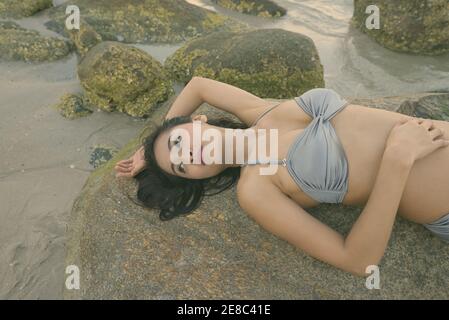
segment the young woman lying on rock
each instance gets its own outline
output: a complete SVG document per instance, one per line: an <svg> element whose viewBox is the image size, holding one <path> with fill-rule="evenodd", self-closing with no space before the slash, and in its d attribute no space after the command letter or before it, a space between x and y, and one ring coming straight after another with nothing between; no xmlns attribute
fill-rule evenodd
<svg viewBox="0 0 449 320"><path fill-rule="evenodd" d="M243 210L266 230L287 241L315 258L356 275L365 276L368 265L378 265L385 251L397 213L406 219L423 225L445 241L449 240L449 122L415 118L390 111L349 104L334 91L327 89L313 89L294 99L275 104L269 102L234 86L203 77L194 77L181 92L172 105L163 124L147 137L143 145L131 158L118 162L116 166L117 176L135 177L139 184L137 197L146 207L160 209L160 219L166 220L192 212L200 203L203 195L219 193L236 183L238 201ZM181 131L192 135L194 125L200 121L202 133L208 129L219 130L224 141L226 128L271 129L278 129L277 157L269 162L249 161L249 152L243 151L245 164L220 162L204 164L205 141L201 141L201 163L173 161L171 150L175 147L178 153L185 147L193 160L193 143L182 143ZM346 238L321 222L304 210L323 202L365 206ZM205 115L189 117L204 102L233 114L242 121L243 125L224 120L208 120ZM260 174L260 168L275 164L278 168L274 174ZM221 154L242 152L232 147L223 147ZM263 136L257 134L256 141Z"/></svg>

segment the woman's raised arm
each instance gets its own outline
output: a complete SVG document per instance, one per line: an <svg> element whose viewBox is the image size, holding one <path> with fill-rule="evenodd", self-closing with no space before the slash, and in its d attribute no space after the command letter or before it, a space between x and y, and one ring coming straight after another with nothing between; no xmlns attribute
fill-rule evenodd
<svg viewBox="0 0 449 320"><path fill-rule="evenodd" d="M178 116L190 116L201 104L205 102L215 107L230 113L239 118L240 120L249 125L254 121L257 115L254 110L260 108L265 108L273 104L244 90L226 83L207 78L195 76L189 82L180 93L172 105L166 116L166 119Z"/></svg>

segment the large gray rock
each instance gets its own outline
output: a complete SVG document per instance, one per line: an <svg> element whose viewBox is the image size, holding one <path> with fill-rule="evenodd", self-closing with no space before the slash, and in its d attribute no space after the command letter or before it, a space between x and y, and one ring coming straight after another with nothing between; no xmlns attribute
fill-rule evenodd
<svg viewBox="0 0 449 320"><path fill-rule="evenodd" d="M430 55L438 55L449 51L449 1L445 0L424 0L420 1L400 0L354 0L354 7L353 24L358 28L369 35L383 46L396 51ZM365 25L365 21L369 15L364 12L369 5L376 5L380 10L380 29L368 30Z"/></svg>
<svg viewBox="0 0 449 320"><path fill-rule="evenodd" d="M242 211L236 201L235 188L215 197L206 197L202 205L194 214L165 222L161 221L155 211L144 209L134 204L136 185L133 179L115 178L114 165L118 160L128 157L138 148L140 139L144 137L152 127L152 122L160 122L173 98L152 114L147 128L109 161L90 176L74 205L69 226L69 240L67 244L67 265L76 264L81 270L81 290L65 291L65 298L106 299L218 299L393 299L449 299L449 245L438 239L421 225L406 221L398 215L388 247L380 266L380 290L368 290L365 286L365 279L353 276L312 258L288 243L267 232ZM323 204L308 211L341 233L347 234L363 208L328 204ZM371 100L359 99L354 102L396 111L406 100L406 96ZM213 115L218 112L204 105L199 111ZM442 107L447 106L448 99L442 101ZM430 94L421 94L411 98L424 97Z"/></svg>
<svg viewBox="0 0 449 320"><path fill-rule="evenodd" d="M289 98L301 94L310 89L324 86L323 70L317 50L312 39L300 34L280 29L264 29L260 30L250 30L242 32L234 32L222 31L190 40L179 49L171 56L167 58L164 66L176 80L186 83L194 76L201 76L214 79L237 86L260 97Z"/></svg>
<svg viewBox="0 0 449 320"><path fill-rule="evenodd" d="M78 66L78 73L82 87L84 88L86 100L86 107L96 107L108 111L119 111L135 117L143 117L148 115L153 107L159 103L167 100L174 92L171 81L166 74L161 64L155 59L144 51L137 48L116 42L107 41L100 43L88 51Z"/></svg>
<svg viewBox="0 0 449 320"><path fill-rule="evenodd" d="M237 30L248 27L247 25L227 17L180 0L144 0L134 1L112 0L72 0L69 4L78 6L82 17L104 40L121 41L128 43L173 43L183 41L192 37L218 30ZM50 16L51 20L46 23L46 27L66 35L65 22L67 16L65 12L67 4L63 4L51 10Z"/></svg>

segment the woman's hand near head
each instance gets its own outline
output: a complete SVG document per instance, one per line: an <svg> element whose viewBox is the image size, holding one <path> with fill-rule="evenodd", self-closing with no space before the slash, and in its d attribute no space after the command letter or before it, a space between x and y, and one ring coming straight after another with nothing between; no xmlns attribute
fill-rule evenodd
<svg viewBox="0 0 449 320"><path fill-rule="evenodd" d="M143 170L146 165L144 155L144 148L142 145L129 159L118 161L115 167L116 173L116 177L133 177Z"/></svg>
<svg viewBox="0 0 449 320"><path fill-rule="evenodd" d="M445 131L435 127L433 121L429 119L414 118L406 120L403 120L397 123L392 129L386 143L386 148L391 148L400 154L398 156L408 157L409 160L413 162L426 156L432 153L438 149L449 145L449 140L445 136Z"/></svg>

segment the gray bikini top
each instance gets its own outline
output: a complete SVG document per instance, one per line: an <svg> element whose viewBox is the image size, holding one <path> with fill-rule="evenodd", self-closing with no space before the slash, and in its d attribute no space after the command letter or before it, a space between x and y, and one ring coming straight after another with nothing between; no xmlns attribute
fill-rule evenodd
<svg viewBox="0 0 449 320"><path fill-rule="evenodd" d="M272 161L270 163L282 164L287 167L288 172L301 189L312 198L321 203L342 203L348 188L348 164L345 152L330 120L349 103L340 97L334 90L318 88L313 89L294 99L297 103L312 119L308 126L297 136L288 151L285 159ZM279 102L260 115L253 124L254 125L267 113L280 104ZM260 164L258 162L246 164Z"/></svg>

